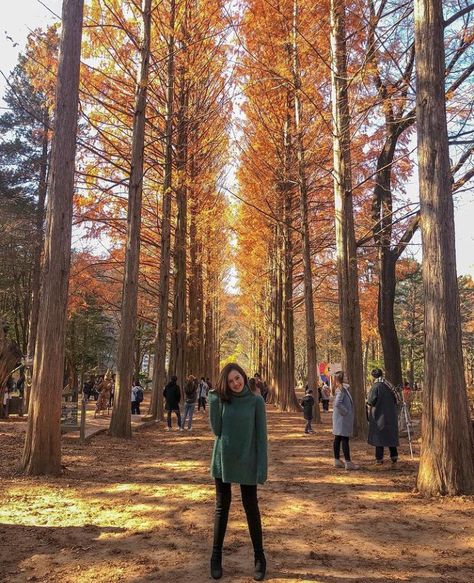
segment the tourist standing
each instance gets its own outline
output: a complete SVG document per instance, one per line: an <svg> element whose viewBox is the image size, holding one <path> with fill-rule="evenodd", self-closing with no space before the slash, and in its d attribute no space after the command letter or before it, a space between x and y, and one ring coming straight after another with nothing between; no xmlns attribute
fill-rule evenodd
<svg viewBox="0 0 474 583"><path fill-rule="evenodd" d="M330 389L328 385L324 383L321 389L321 398L323 410L323 412L329 412L330 393Z"/></svg>
<svg viewBox="0 0 474 583"><path fill-rule="evenodd" d="M231 483L240 484L241 494L254 551L254 579L259 581L264 579L266 569L261 520L257 496L257 484L264 484L267 478L267 435L265 405L262 397L249 391L247 374L236 363L229 363L221 372L216 389L209 393L209 411L211 427L216 437L213 450L211 465L211 474L215 480L216 496L213 549L210 564L212 578L217 579L222 578L222 550L231 502Z"/></svg>
<svg viewBox="0 0 474 583"><path fill-rule="evenodd" d="M197 385L197 379L193 375L189 375L184 389L185 393L185 398L184 413L182 423L182 429L184 429L187 418L188 420L188 431L192 431L192 425L193 415L195 408L197 397L198 386Z"/></svg>
<svg viewBox="0 0 474 583"><path fill-rule="evenodd" d="M301 401L301 405L303 409L304 418L306 421L304 432L305 434L309 434L313 433L311 424L313 417L313 412L315 401L313 395L313 390L308 388L305 396Z"/></svg>
<svg viewBox="0 0 474 583"><path fill-rule="evenodd" d="M367 399L369 426L368 443L375 447L376 467L382 467L385 447L389 448L392 465L392 469L397 468L399 439L398 426L397 395L394 388L383 378L383 371L377 367L371 372L374 382Z"/></svg>
<svg viewBox="0 0 474 583"><path fill-rule="evenodd" d="M165 400L165 408L167 412L167 427L168 431L172 431L172 412L175 412L177 419L177 430L182 430L180 409L179 405L181 398L181 393L179 385L177 383L177 376L173 375L163 391L163 393Z"/></svg>
<svg viewBox="0 0 474 583"><path fill-rule="evenodd" d="M135 382L137 383L132 387L131 396L131 413L134 414L140 415L140 404L143 400L143 391L139 382Z"/></svg>
<svg viewBox="0 0 474 583"><path fill-rule="evenodd" d="M209 387L207 383L204 378L205 377L201 377L198 390L198 411L202 408L204 413L206 406L207 398Z"/></svg>
<svg viewBox="0 0 474 583"><path fill-rule="evenodd" d="M344 372L338 371L334 376L334 381L335 395L333 407L333 428L334 440L333 444L334 458L334 466L337 468L344 468L347 470L356 470L360 467L353 463L351 459L349 440L353 434L354 414L354 407L349 385L344 383ZM344 457L344 464L340 459L340 454L341 444Z"/></svg>

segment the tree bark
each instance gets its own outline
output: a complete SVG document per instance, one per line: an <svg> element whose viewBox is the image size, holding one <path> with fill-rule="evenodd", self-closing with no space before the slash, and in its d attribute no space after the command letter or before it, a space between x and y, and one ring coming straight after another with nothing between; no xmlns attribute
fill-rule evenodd
<svg viewBox="0 0 474 583"><path fill-rule="evenodd" d="M170 33L168 45L167 80L165 151L162 216L161 231L160 264L159 304L154 353L154 364L152 384L152 395L149 412L154 419L158 420L162 418L163 402L162 393L166 378L166 358L170 280L171 215L172 189L173 141L174 82L175 60L175 23L176 11L175 0L171 0L169 25Z"/></svg>
<svg viewBox="0 0 474 583"><path fill-rule="evenodd" d="M23 472L29 475L51 474L58 475L61 469L60 422L64 367L65 329L68 293L68 281L70 266L72 220L78 105L78 96L83 15L83 0L64 0L62 11L62 30L56 92L56 105L49 188L49 198L42 279L42 295L38 319L38 332L35 352L32 390L25 443L21 465Z"/></svg>
<svg viewBox="0 0 474 583"><path fill-rule="evenodd" d="M332 109L334 129L334 183L337 261L342 358L342 363L347 379L351 386L355 408L354 435L364 438L367 434L367 424L365 414L365 393L363 371L357 261L353 211L350 143L350 119L348 99L347 64L345 33L345 0L331 0L331 53Z"/></svg>
<svg viewBox="0 0 474 583"><path fill-rule="evenodd" d="M177 222L175 238L175 249L174 254L175 276L173 312L169 373L178 376L178 384L184 389L186 374L187 311L187 291L186 287L187 275L187 169L188 131L187 115L189 94L186 78L187 70L186 65L179 69L180 86L179 93L179 109L177 113L177 131L176 162L177 184L176 190L177 212ZM182 29L183 42L187 43L186 20Z"/></svg>
<svg viewBox="0 0 474 583"><path fill-rule="evenodd" d="M129 187L127 223L127 241L123 290L120 334L118 348L118 360L112 416L109 431L110 435L117 437L131 438L131 393L134 364L135 343L137 322L137 307L140 252L141 214L142 202L144 151L147 95L151 36L151 0L143 0L142 11L144 34L141 50L141 64L138 83L134 117L131 172Z"/></svg>
<svg viewBox="0 0 474 583"><path fill-rule="evenodd" d="M383 245L380 247L379 262L380 269L379 276L378 303L378 328L382 345L384 360L385 376L393 385L398 386L402 384L402 372L400 346L394 318L394 308L396 288L396 262L398 258L394 251L390 250L390 239L388 243L388 248Z"/></svg>
<svg viewBox="0 0 474 583"><path fill-rule="evenodd" d="M474 493L474 442L469 417L463 366L458 285L456 271L454 216L445 101L444 80L445 65L442 0L415 0L415 37L417 84L416 105L418 144L418 153L423 260L425 363L423 401L422 442L417 487L422 494L429 496L444 494L453 495ZM443 363L448 363L453 372L447 384Z"/></svg>
<svg viewBox="0 0 474 583"><path fill-rule="evenodd" d="M34 356L37 333L40 299L41 267L42 252L44 240L44 232L45 202L47 190L48 159L49 139L48 135L49 129L49 110L45 108L43 114L43 127L42 150L38 191L38 200L36 214L36 220L35 245L33 257L31 308L29 322L27 352L27 361L32 362ZM29 404L32 368L30 364L26 368L25 391L25 402L24 411L27 412Z"/></svg>
<svg viewBox="0 0 474 583"><path fill-rule="evenodd" d="M0 389L2 389L11 372L17 365L21 359L22 354L17 344L13 342L7 337L8 327L7 323L0 318Z"/></svg>
<svg viewBox="0 0 474 583"><path fill-rule="evenodd" d="M321 423L321 416L317 394L318 379L317 366L317 353L315 333L315 321L313 297L313 292L308 209L308 193L305 160L305 153L302 124L301 120L303 113L300 94L301 84L297 39L298 31L298 0L294 0L293 4L292 49L292 64L294 95L294 111L299 184L301 227L301 236L304 277L305 325L307 361L307 386L313 390L315 398L314 410L316 423Z"/></svg>

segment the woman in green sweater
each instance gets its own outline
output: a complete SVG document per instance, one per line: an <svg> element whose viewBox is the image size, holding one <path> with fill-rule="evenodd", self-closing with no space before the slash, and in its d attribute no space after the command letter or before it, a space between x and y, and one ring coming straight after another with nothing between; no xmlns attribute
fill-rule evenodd
<svg viewBox="0 0 474 583"><path fill-rule="evenodd" d="M222 551L231 501L231 483L240 484L242 500L246 515L255 557L255 570L254 579L259 581L264 579L266 570L266 561L264 553L261 520L257 496L257 484L263 484L267 478L267 437L265 405L262 397L250 391L246 374L240 366L231 362L222 370L215 390L208 392L209 410L211 428L216 436L211 461L211 475L215 479L216 493L216 502L213 549L211 559L211 576L215 579L222 577Z"/></svg>

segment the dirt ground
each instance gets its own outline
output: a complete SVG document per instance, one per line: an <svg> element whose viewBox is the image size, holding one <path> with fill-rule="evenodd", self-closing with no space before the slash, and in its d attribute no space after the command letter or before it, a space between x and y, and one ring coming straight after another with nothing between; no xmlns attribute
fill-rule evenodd
<svg viewBox="0 0 474 583"><path fill-rule="evenodd" d="M0 582L36 581L65 583L140 582L209 582L208 566L212 532L214 493L208 467L213 440L204 417L198 413L194 432L167 432L157 425L137 432L132 441L121 441L102 434L84 446L65 436L63 450L64 475L56 479L15 477L14 470L22 448L24 422L0 422L1 479L0 538ZM332 468L330 414L312 436L304 436L302 416L278 412L268 407L270 450L269 482L258 491L264 523L264 541L268 562L268 582L311 581L321 583L385 583L403 581L418 583L474 583L474 498L425 500L413 493L417 462L409 459L407 443L402 443L401 470L347 472ZM224 580L237 583L252 581L252 553L238 488L234 486L234 497L224 551ZM373 453L364 443L352 443L353 459L367 466Z"/></svg>

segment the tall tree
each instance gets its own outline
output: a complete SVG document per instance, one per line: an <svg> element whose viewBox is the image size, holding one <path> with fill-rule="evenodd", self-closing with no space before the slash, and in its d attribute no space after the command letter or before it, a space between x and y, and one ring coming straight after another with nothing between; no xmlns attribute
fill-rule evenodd
<svg viewBox="0 0 474 583"><path fill-rule="evenodd" d="M415 0L415 37L417 89L416 101L419 177L423 255L423 274L425 317L425 359L421 455L417 484L419 491L427 496L443 494L455 495L474 493L474 440L468 413L462 351L458 284L456 274L455 233L445 96L444 20L441 0ZM448 386L441 365L447 361L454 372Z"/></svg>
<svg viewBox="0 0 474 583"><path fill-rule="evenodd" d="M308 209L308 198L307 175L305 160L305 149L302 123L301 80L299 63L298 44L299 9L298 0L293 0L292 32L292 66L294 93L294 111L299 185L300 204L302 251L304 278L305 321L306 325L307 360L307 385L315 392L317 388L317 360L315 330L315 322L313 298L313 280L311 263L310 240ZM315 398L315 419L317 423L321 421L319 405L319 400Z"/></svg>
<svg viewBox="0 0 474 583"><path fill-rule="evenodd" d="M49 199L42 280L42 298L39 311L37 340L28 423L22 462L22 470L28 475L49 474L59 474L61 470L60 425L61 401L64 367L65 324L67 304L68 282L71 252L71 238L77 123L78 97L83 11L83 0L63 0L62 27L56 96L54 131L49 188Z"/></svg>
<svg viewBox="0 0 474 583"><path fill-rule="evenodd" d="M352 190L350 120L348 93L345 19L345 0L331 0L331 53L332 107L334 130L334 184L337 264L342 358L342 365L352 389L354 398L356 414L355 423L355 434L362 438L368 430L365 415L365 392L364 387L358 283L358 271L354 224Z"/></svg>
<svg viewBox="0 0 474 583"><path fill-rule="evenodd" d="M133 130L131 169L129 185L127 225L127 242L122 304L122 313L118 351L118 361L114 405L109 431L111 435L119 437L131 437L131 419L130 396L134 367L133 363L137 322L137 305L140 245L143 179L143 168L146 114L151 36L151 0L143 0L142 7L143 29L143 40L141 48L141 62L138 80Z"/></svg>
<svg viewBox="0 0 474 583"><path fill-rule="evenodd" d="M171 208L173 165L173 123L175 80L175 33L176 5L175 0L171 0L170 8L167 65L166 98L165 156L164 165L164 177L162 189L162 203L159 295L158 316L154 352L154 361L152 387L152 397L150 405L150 413L156 420L162 417L162 391L166 376L166 362L167 340L171 258L170 254L171 236Z"/></svg>

